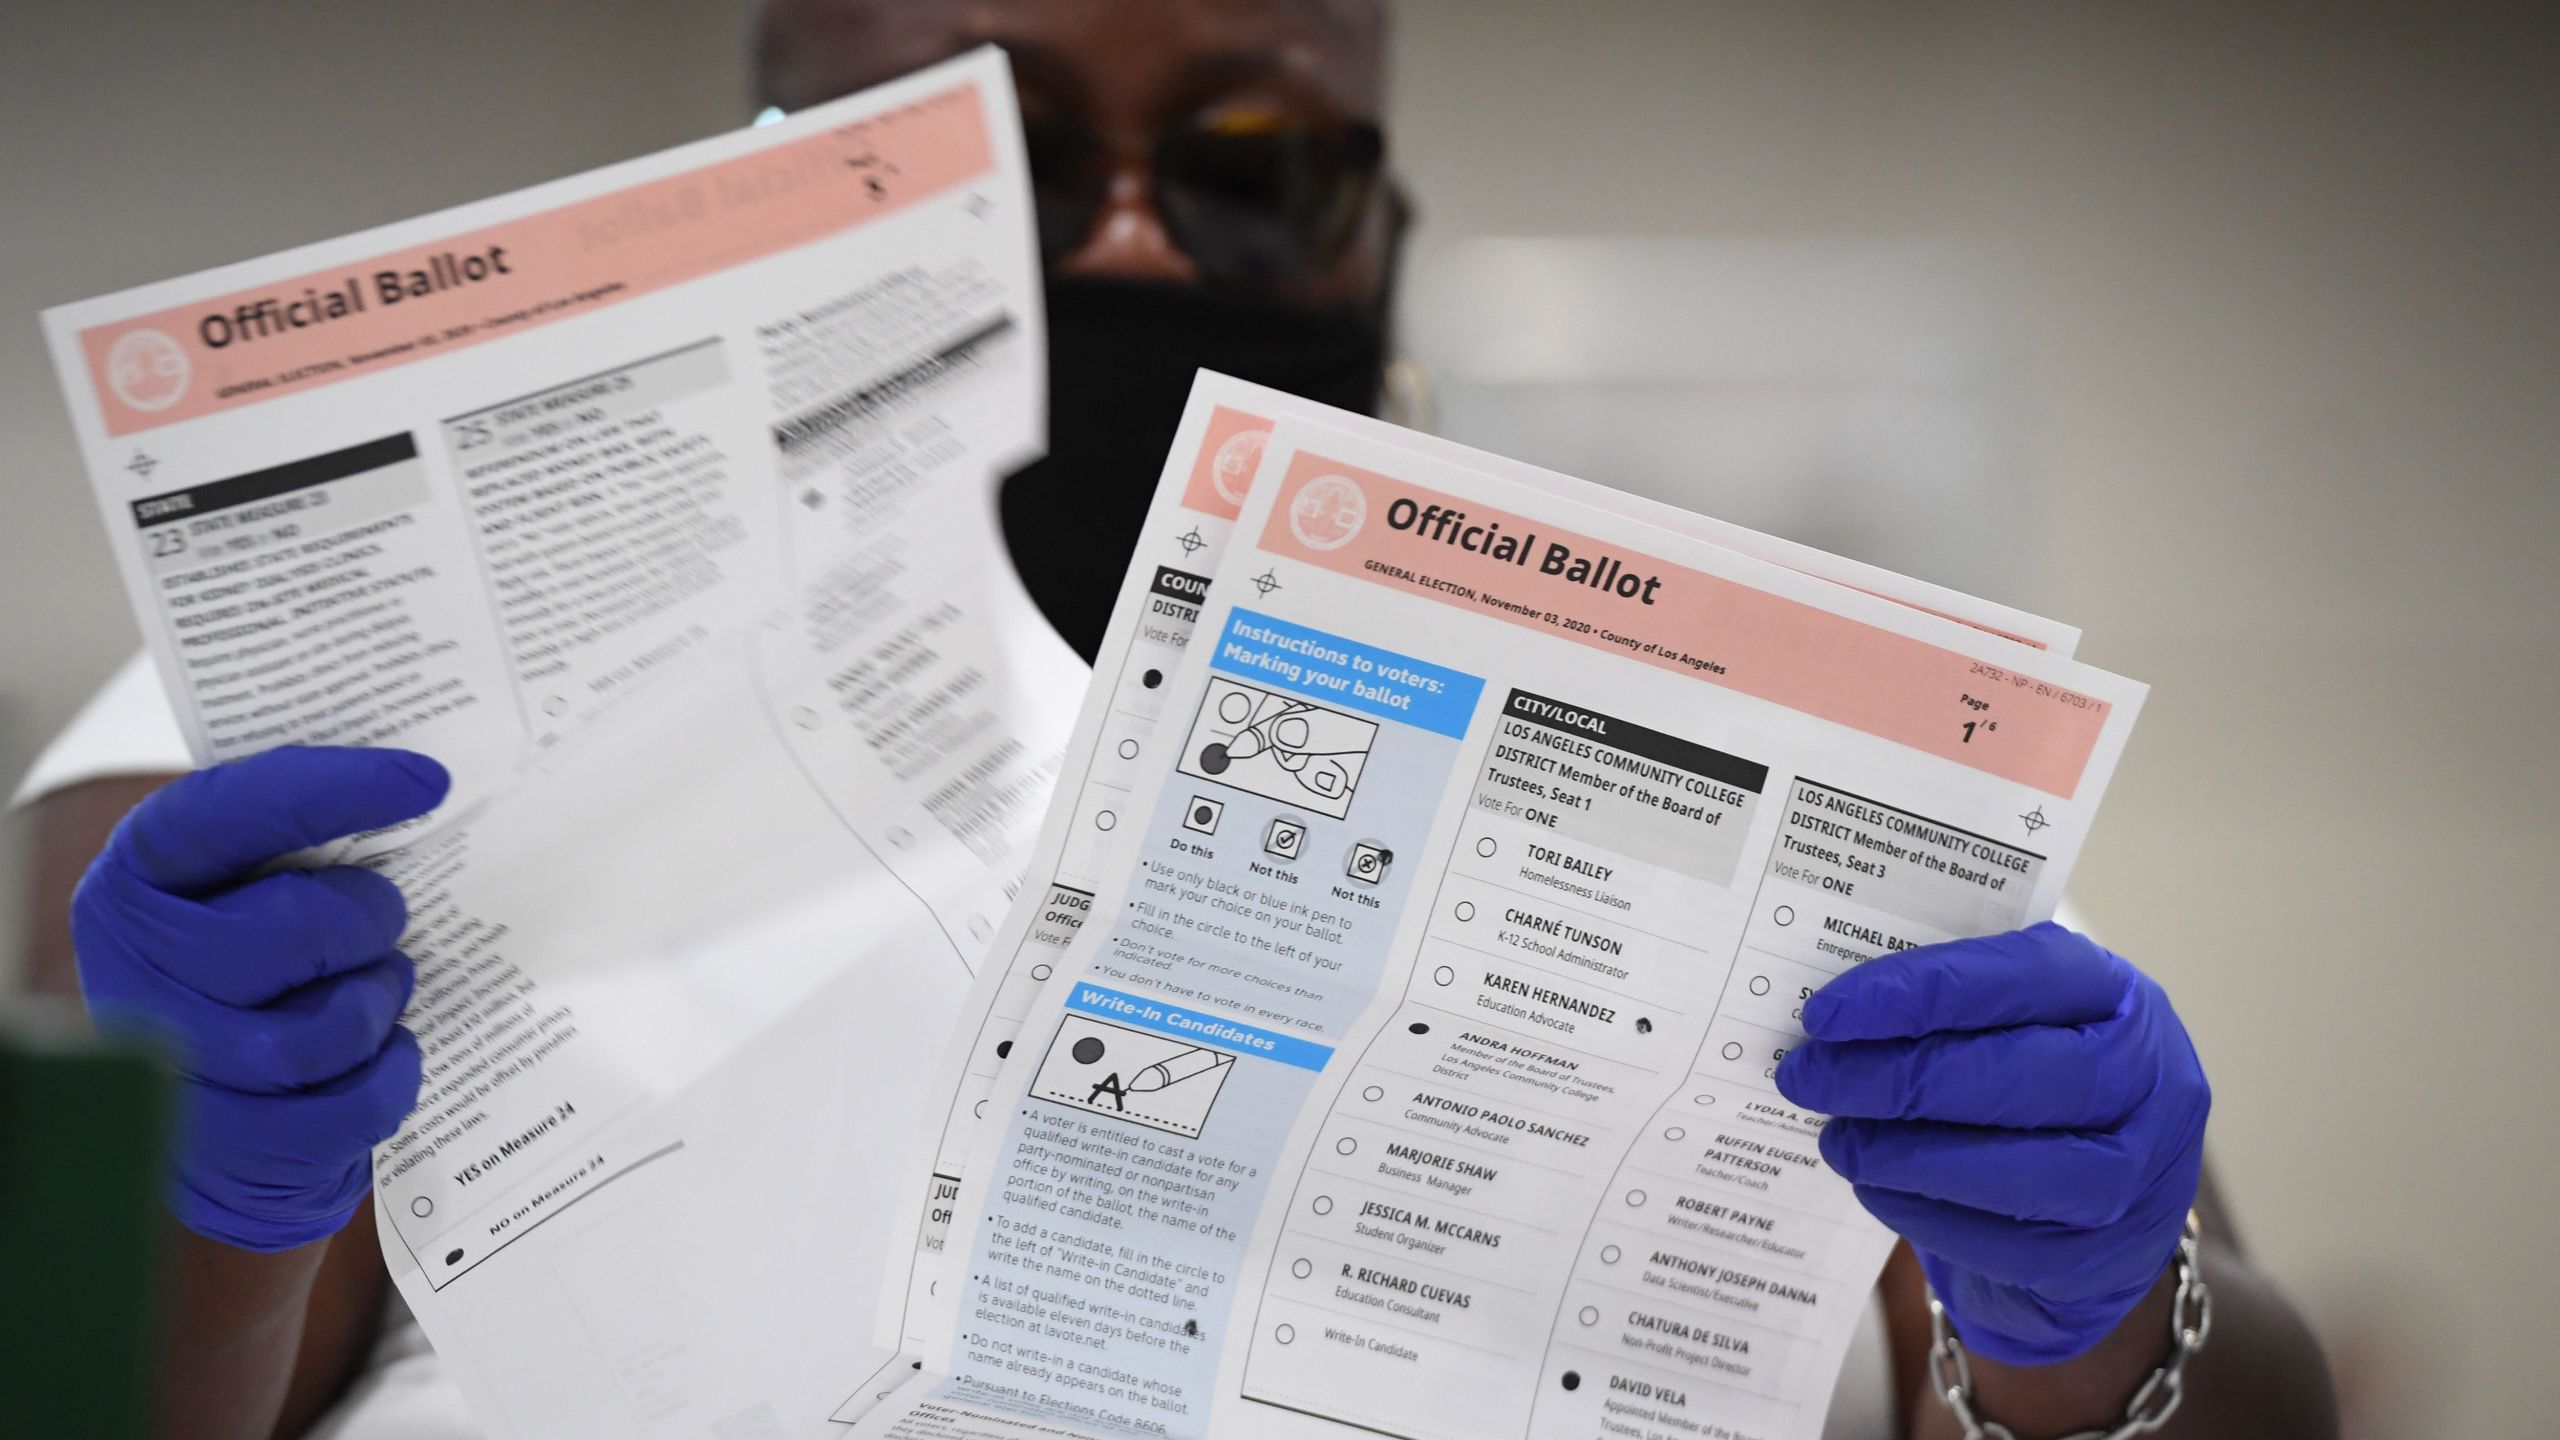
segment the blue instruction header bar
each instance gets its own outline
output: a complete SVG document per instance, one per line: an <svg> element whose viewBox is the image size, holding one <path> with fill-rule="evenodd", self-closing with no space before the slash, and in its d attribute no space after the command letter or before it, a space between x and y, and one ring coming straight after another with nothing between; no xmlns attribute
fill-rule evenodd
<svg viewBox="0 0 2560 1440"><path fill-rule="evenodd" d="M1457 738L1466 732L1482 690L1481 679L1393 652L1283 621L1242 607L1233 608L1211 660L1212 669L1330 704Z"/></svg>
<svg viewBox="0 0 2560 1440"><path fill-rule="evenodd" d="M1110 1019L1120 1024L1313 1071L1322 1071L1333 1052L1333 1047L1196 1012L1170 1002L1154 1000L1082 982L1073 987L1065 1008Z"/></svg>

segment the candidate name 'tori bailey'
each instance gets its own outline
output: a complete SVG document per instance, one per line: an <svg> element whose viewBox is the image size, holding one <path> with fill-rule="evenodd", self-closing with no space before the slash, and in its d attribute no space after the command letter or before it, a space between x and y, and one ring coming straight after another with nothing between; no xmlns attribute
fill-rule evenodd
<svg viewBox="0 0 2560 1440"><path fill-rule="evenodd" d="M208 348L218 349L361 314L373 305L388 306L462 288L513 273L503 244L469 252L441 251L428 256L423 264L348 275L329 286L305 286L298 294L265 296L241 302L230 310L206 313L196 323L197 334Z"/></svg>

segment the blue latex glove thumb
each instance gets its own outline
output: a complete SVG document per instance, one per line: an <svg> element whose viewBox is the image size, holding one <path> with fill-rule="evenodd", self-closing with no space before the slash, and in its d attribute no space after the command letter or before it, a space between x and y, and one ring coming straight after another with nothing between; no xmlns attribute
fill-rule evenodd
<svg viewBox="0 0 2560 1440"><path fill-rule="evenodd" d="M84 997L100 1028L146 1032L176 1055L181 1083L169 1207L195 1233L249 1250L286 1250L337 1232L368 1195L371 1148L397 1131L420 1087L420 1058L415 1039L396 1023L414 985L410 962L394 948L407 920L405 900L391 880L357 866L255 873L276 857L424 814L444 799L449 779L436 761L398 750L287 747L181 777L145 799L120 824L77 888L70 916Z"/></svg>
<svg viewBox="0 0 2560 1440"><path fill-rule="evenodd" d="M2129 963L2079 934L2049 922L2007 934L1926 946L1874 958L1838 976L1807 1000L1802 1017L1809 1039L1781 1060L1775 1083L1793 1103L1834 1117L1822 1131L1821 1151L1873 1215L1911 1242L1965 1344L1979 1353L2019 1366L2056 1363L2086 1352L2140 1302L2167 1269L2198 1187L2210 1089L2186 1032L2161 988Z"/></svg>

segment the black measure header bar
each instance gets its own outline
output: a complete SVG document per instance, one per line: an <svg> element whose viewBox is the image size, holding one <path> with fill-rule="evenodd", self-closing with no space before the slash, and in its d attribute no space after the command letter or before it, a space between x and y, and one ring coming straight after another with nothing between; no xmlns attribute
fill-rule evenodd
<svg viewBox="0 0 2560 1440"><path fill-rule="evenodd" d="M131 502L131 512L139 529L176 522L358 475L418 456L418 450L412 434L404 432L345 448Z"/></svg>
<svg viewBox="0 0 2560 1440"><path fill-rule="evenodd" d="M1155 594L1196 606L1203 603L1209 583L1208 578L1160 565L1156 568L1150 587Z"/></svg>

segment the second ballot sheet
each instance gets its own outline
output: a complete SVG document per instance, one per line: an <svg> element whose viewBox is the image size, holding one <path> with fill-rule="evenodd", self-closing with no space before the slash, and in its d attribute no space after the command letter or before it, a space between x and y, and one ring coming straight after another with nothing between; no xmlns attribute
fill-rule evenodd
<svg viewBox="0 0 2560 1440"><path fill-rule="evenodd" d="M1883 952L2050 917L2141 702L2143 687L2008 637L1756 558L1562 483L1542 486L1301 413L1272 425L1185 646L1161 661L1158 704L1117 809L1122 842L1091 865L1090 916L1055 955L989 1086L942 1245L946 1295L907 1318L925 1370L858 1419L861 1435L1054 1434L1724 1437L1811 1440L1891 1239L1817 1157L1817 1126L1773 1087L1804 998L1837 972Z"/></svg>
<svg viewBox="0 0 2560 1440"><path fill-rule="evenodd" d="M435 813L331 848L404 888L421 1085L415 1110L374 1152L374 1223L387 1269L490 1437L769 1437L820 1424L854 1381L900 1364L868 1336L896 1192L870 1179L915 1127L905 1092L930 1071L1037 822L1083 672L1002 566L995 477L1039 448L1044 344L1027 170L1007 65L985 50L790 117L505 196L55 310L47 325L109 539L180 728L202 764L289 743L397 745L441 760L455 787Z"/></svg>

